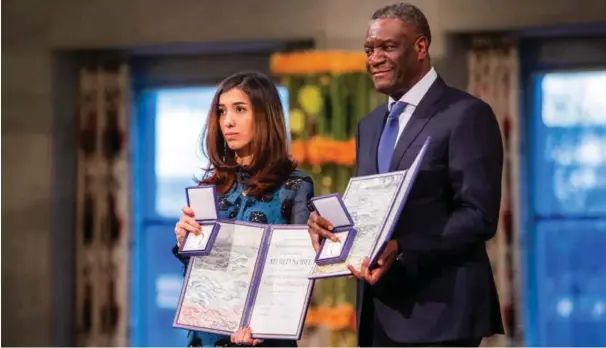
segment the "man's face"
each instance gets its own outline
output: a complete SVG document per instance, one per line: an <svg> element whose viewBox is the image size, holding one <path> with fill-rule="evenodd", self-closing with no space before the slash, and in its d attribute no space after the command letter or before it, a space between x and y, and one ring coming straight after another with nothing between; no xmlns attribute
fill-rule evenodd
<svg viewBox="0 0 606 348"><path fill-rule="evenodd" d="M426 40L421 40L411 26L396 18L383 18L371 21L368 29L364 46L367 55L366 66L376 90L384 94L398 97L412 86L412 82L421 70L421 64L426 55Z"/></svg>

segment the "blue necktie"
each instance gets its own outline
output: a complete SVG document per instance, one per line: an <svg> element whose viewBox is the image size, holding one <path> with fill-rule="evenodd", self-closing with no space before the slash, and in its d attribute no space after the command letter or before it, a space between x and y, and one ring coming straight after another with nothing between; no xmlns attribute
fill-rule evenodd
<svg viewBox="0 0 606 348"><path fill-rule="evenodd" d="M404 102L396 102L392 107L387 119L383 132L381 136L378 148L378 167L379 173L384 173L388 172L396 141L399 131L399 116L404 110L407 104Z"/></svg>

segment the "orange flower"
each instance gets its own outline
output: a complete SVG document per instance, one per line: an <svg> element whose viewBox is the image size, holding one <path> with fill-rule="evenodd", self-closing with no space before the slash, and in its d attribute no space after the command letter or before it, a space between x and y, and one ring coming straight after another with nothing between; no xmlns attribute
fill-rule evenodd
<svg viewBox="0 0 606 348"><path fill-rule="evenodd" d="M295 74L334 73L356 73L354 72L365 73L365 68L366 56L364 52L332 51L302 51L304 52L280 53L276 53L271 56L271 72L278 75Z"/></svg>
<svg viewBox="0 0 606 348"><path fill-rule="evenodd" d="M317 310L314 308L309 308L305 319L305 324L306 326L315 327L319 325L320 323L320 317L318 314Z"/></svg>
<svg viewBox="0 0 606 348"><path fill-rule="evenodd" d="M321 146L321 140L317 139L317 137L312 137L307 143L307 162L312 165L320 164L324 164L322 151Z"/></svg>
<svg viewBox="0 0 606 348"><path fill-rule="evenodd" d="M355 311L352 305L347 302L336 307L332 307L322 306L314 308L310 308L307 314L306 325L314 327L319 326L327 327L333 331L348 330L356 331Z"/></svg>
<svg viewBox="0 0 606 348"><path fill-rule="evenodd" d="M337 163L337 161L340 155L340 151L339 142L329 138L326 138L324 144L324 153L326 157L326 162L331 163Z"/></svg>
<svg viewBox="0 0 606 348"><path fill-rule="evenodd" d="M325 325L327 327L333 331L339 331L349 327L349 318L341 315L337 312L336 311L332 311L328 317L326 318Z"/></svg>
<svg viewBox="0 0 606 348"><path fill-rule="evenodd" d="M291 144L291 153L293 158L297 163L301 164L305 162L306 158L306 145L303 141L297 140L293 140Z"/></svg>
<svg viewBox="0 0 606 348"><path fill-rule="evenodd" d="M351 317L354 312L353 308L350 304L346 303L331 309L330 315L327 316L325 324L332 330L343 330L349 328L351 324Z"/></svg>
<svg viewBox="0 0 606 348"><path fill-rule="evenodd" d="M348 303L344 303L339 306L334 309L339 313L340 317L341 316L348 322L347 326L351 325L352 317L355 324L355 317L356 315L355 310L352 304Z"/></svg>
<svg viewBox="0 0 606 348"><path fill-rule="evenodd" d="M308 310L306 318L305 323L306 326L315 327L323 325L324 320L327 316L329 313L330 308L324 307L312 307Z"/></svg>
<svg viewBox="0 0 606 348"><path fill-rule="evenodd" d="M352 316L350 318L350 324L349 328L353 331L357 331L357 324L356 317L356 313L354 312Z"/></svg>
<svg viewBox="0 0 606 348"><path fill-rule="evenodd" d="M341 165L354 166L356 162L356 146L355 139L351 139L344 142L340 151L340 155L339 160L337 163Z"/></svg>
<svg viewBox="0 0 606 348"><path fill-rule="evenodd" d="M315 136L305 142L297 140L293 141L291 147L291 153L294 159L301 163L305 162L312 165L320 165L332 163L347 166L355 166L356 155L355 139L343 141L338 141L330 138L319 136Z"/></svg>

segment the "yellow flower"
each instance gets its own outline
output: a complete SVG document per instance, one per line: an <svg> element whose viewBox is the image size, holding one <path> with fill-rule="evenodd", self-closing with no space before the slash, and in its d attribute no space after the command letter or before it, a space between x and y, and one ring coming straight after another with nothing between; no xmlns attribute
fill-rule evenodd
<svg viewBox="0 0 606 348"><path fill-rule="evenodd" d="M304 111L313 116L317 115L320 111L323 103L321 94L319 89L316 86L308 85L301 88L298 94L298 100L300 105Z"/></svg>
<svg viewBox="0 0 606 348"><path fill-rule="evenodd" d="M293 109L291 110L290 111L290 126L291 130L294 134L298 135L304 131L305 127L305 116L303 112L299 109Z"/></svg>

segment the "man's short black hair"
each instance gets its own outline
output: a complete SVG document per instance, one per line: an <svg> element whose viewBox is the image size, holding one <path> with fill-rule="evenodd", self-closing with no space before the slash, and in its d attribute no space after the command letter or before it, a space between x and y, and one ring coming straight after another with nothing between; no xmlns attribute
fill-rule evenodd
<svg viewBox="0 0 606 348"><path fill-rule="evenodd" d="M395 4L389 5L375 11L372 17L373 20L385 18L398 18L405 23L413 25L417 31L426 37L429 46L431 42L431 31L426 17L420 9L413 5L405 3L399 3Z"/></svg>

